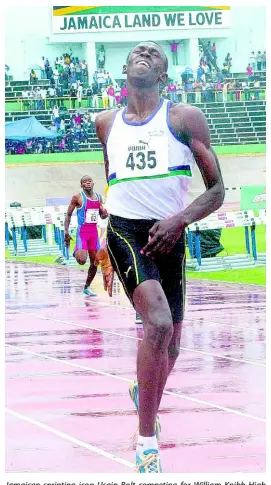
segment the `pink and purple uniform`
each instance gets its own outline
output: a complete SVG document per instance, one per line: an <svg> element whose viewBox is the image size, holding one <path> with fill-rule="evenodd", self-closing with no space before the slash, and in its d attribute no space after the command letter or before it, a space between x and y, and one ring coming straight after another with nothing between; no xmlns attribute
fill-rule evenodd
<svg viewBox="0 0 271 485"><path fill-rule="evenodd" d="M97 226L99 212L101 205L101 199L99 195L95 193L97 200L90 200L82 190L81 195L83 202L81 207L77 209L78 226L76 236L76 245L74 249L74 253L78 250L95 251L99 249L99 240Z"/></svg>

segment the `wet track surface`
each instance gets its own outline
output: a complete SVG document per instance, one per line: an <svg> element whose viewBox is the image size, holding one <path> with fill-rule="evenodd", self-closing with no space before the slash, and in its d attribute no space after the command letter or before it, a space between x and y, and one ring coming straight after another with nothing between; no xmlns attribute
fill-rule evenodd
<svg viewBox="0 0 271 485"><path fill-rule="evenodd" d="M135 325L135 313L125 296L115 288L114 297L110 300L103 290L100 274L96 279L94 287L98 294L96 298L86 297L81 293L86 274L81 271L59 267L47 267L16 263L6 263L6 472L60 472L73 473L102 472L133 473L135 453L132 437L137 428L137 416L128 393L129 382L135 379L136 355L143 334L142 325ZM168 381L161 405L160 415L162 430L160 445L163 471L170 473L225 472L260 472L265 470L265 288L259 286L190 280L187 286L187 301L180 356Z"/></svg>

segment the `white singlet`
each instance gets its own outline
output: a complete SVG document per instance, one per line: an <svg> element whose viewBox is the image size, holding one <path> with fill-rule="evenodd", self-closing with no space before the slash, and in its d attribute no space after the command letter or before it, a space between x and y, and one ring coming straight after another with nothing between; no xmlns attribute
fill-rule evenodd
<svg viewBox="0 0 271 485"><path fill-rule="evenodd" d="M109 188L106 207L110 214L129 219L165 219L181 211L186 207L188 191L195 162L193 155L190 149L178 139L176 134L170 124L169 113L171 102L162 98L159 106L145 121L137 123L127 121L125 117L126 108L117 111L107 138L106 144L109 163Z"/></svg>

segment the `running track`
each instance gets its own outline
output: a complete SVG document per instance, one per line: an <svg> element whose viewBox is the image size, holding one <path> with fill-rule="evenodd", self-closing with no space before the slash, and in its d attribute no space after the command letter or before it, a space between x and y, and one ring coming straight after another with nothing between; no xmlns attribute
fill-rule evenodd
<svg viewBox="0 0 271 485"><path fill-rule="evenodd" d="M135 378L136 352L142 336L142 326L134 324L135 314L125 296L115 288L114 297L110 300L103 290L100 275L96 280L97 298L84 297L81 290L86 274L74 268L38 266L11 262L6 265L6 472L21 472L98 473L106 471L113 473L133 473L135 452L132 437L137 428L137 416L128 394L129 382ZM167 383L160 412L162 430L160 446L163 471L169 473L200 473L265 472L265 288L260 286L228 284L190 280L187 286L187 307L183 333L181 354L174 370Z"/></svg>

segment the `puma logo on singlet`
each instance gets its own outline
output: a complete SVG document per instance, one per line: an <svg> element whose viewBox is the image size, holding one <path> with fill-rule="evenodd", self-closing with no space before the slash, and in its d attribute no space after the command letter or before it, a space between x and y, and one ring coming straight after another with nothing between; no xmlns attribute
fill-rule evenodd
<svg viewBox="0 0 271 485"><path fill-rule="evenodd" d="M125 273L124 271L124 273L126 277L127 278L128 278L128 274L129 272L132 268L130 265L128 269Z"/></svg>
<svg viewBox="0 0 271 485"><path fill-rule="evenodd" d="M148 146L149 144L149 142L146 142L142 140L138 140L140 141L138 142Z"/></svg>

